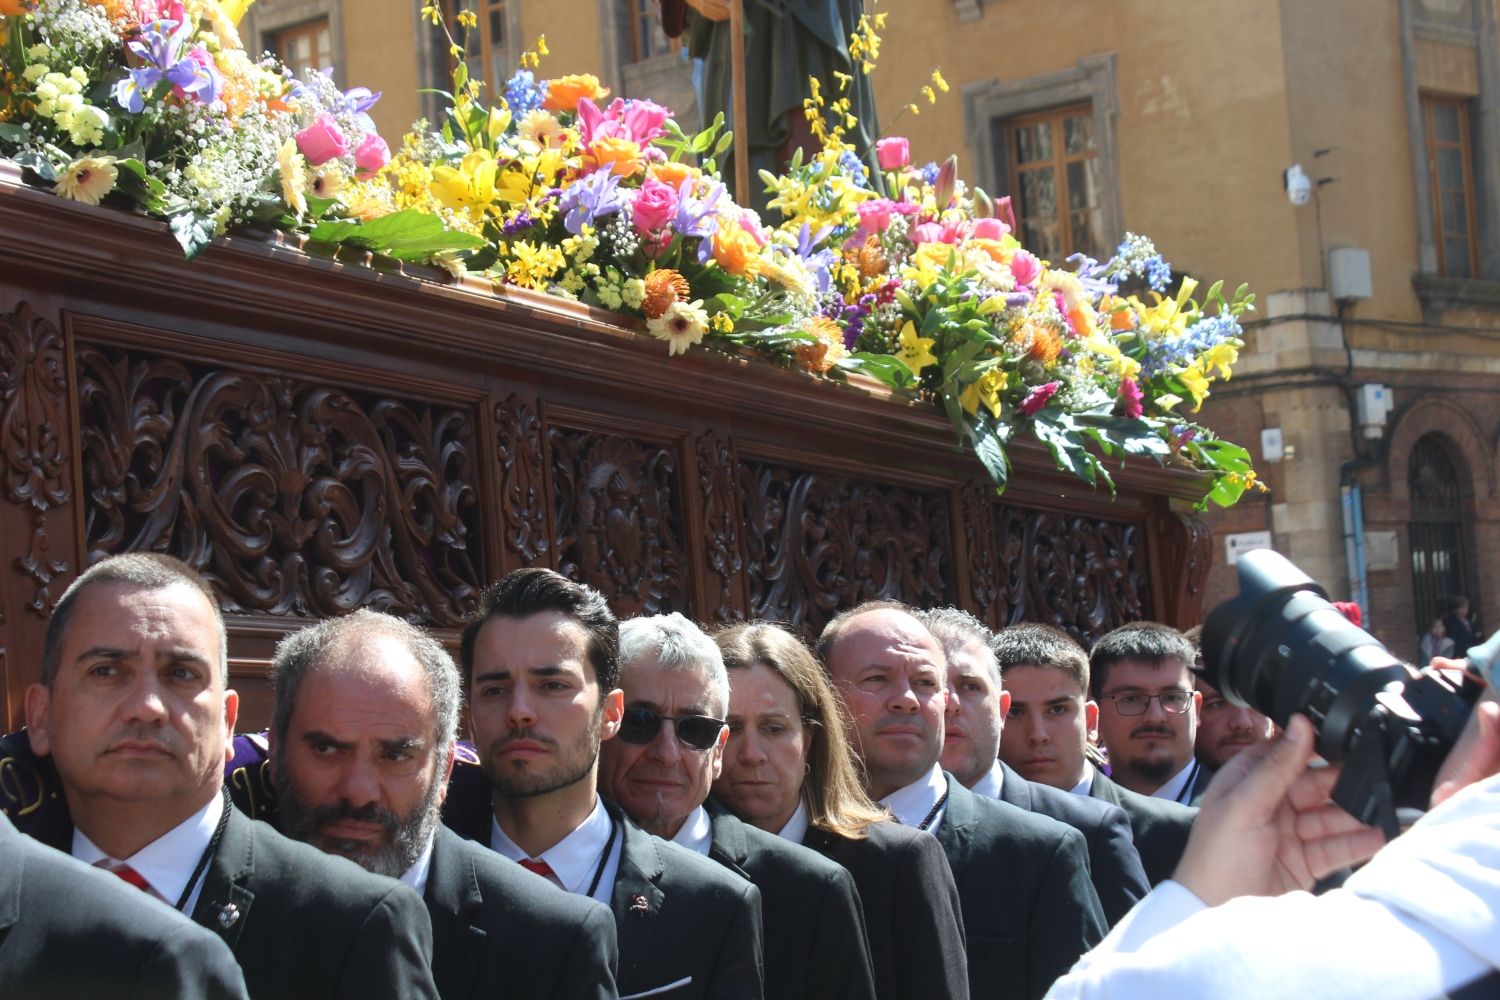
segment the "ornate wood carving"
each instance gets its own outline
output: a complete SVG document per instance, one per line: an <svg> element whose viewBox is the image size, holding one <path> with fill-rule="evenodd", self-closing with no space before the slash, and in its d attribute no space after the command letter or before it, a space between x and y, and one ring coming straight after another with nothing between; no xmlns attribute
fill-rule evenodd
<svg viewBox="0 0 1500 1000"><path fill-rule="evenodd" d="M967 565L969 606L991 627L999 626L1001 610L1006 606L1002 601L1004 586L998 548L998 538L994 531L994 488L986 483L971 480L961 489L962 523L964 551L958 557Z"/></svg>
<svg viewBox="0 0 1500 1000"><path fill-rule="evenodd" d="M689 556L684 544L677 454L675 448L614 435L549 425L548 436L552 459L556 540L560 572L603 592L620 618L677 611L690 613L688 578Z"/></svg>
<svg viewBox="0 0 1500 1000"><path fill-rule="evenodd" d="M1160 620L1179 628L1188 628L1202 622L1206 583L1213 557L1213 548L1210 529L1202 520L1192 514L1176 511L1167 511L1157 516L1155 527L1160 551L1158 561L1160 566L1173 568L1159 573L1158 582L1164 605L1160 610Z"/></svg>
<svg viewBox="0 0 1500 1000"><path fill-rule="evenodd" d="M893 597L924 607L951 603L951 545L946 495L899 487L838 475L800 471L769 463L741 461L740 470L746 525L746 569L751 616L788 622L813 637L836 612L872 598Z"/></svg>
<svg viewBox="0 0 1500 1000"><path fill-rule="evenodd" d="M994 522L1005 579L1001 625L1033 620L1057 626L1087 642L1128 621L1151 617L1144 532L1138 526L1125 522L999 505Z"/></svg>
<svg viewBox="0 0 1500 1000"><path fill-rule="evenodd" d="M323 617L366 605L422 622L453 625L472 604L484 577L471 539L477 537L473 416L467 411L348 391L284 376L220 370L110 347L82 346L76 353L88 561L119 551L159 550L184 558L213 582L227 611Z"/></svg>
<svg viewBox="0 0 1500 1000"><path fill-rule="evenodd" d="M519 395L512 395L496 407L499 473L501 478L500 503L504 543L508 551L521 557L522 566L550 565L552 547L547 515L544 450L541 420L532 404Z"/></svg>
<svg viewBox="0 0 1500 1000"><path fill-rule="evenodd" d="M46 618L56 601L52 581L70 572L69 561L54 554L48 540L48 511L71 500L68 465L66 405L67 377L63 336L55 324L35 313L24 301L15 312L0 318L0 454L4 461L4 493L10 503L30 509L30 530L25 551L16 556L14 566L26 579L30 592L28 606L38 617Z"/></svg>
<svg viewBox="0 0 1500 1000"><path fill-rule="evenodd" d="M742 588L745 566L740 526L741 503L731 440L725 435L711 431L696 439L696 456L705 532L704 549L707 583L711 596L705 608L705 616L721 622L742 619L744 614L738 593Z"/></svg>

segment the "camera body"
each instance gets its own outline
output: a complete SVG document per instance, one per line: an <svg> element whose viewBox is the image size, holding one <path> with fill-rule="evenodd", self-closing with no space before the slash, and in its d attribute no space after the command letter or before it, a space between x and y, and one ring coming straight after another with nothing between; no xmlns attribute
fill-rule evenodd
<svg viewBox="0 0 1500 1000"><path fill-rule="evenodd" d="M1238 562L1240 595L1214 609L1205 620L1202 641L1206 678L1231 701L1254 708L1284 727L1294 713L1304 713L1315 725L1317 753L1330 762L1343 762L1343 771L1333 791L1333 800L1363 822L1381 826L1390 838L1399 832L1397 808L1426 809L1437 771L1465 724L1473 703L1463 692L1435 674L1421 673L1393 656L1379 641L1349 621L1329 603L1325 590L1277 553L1263 549L1244 554Z"/></svg>

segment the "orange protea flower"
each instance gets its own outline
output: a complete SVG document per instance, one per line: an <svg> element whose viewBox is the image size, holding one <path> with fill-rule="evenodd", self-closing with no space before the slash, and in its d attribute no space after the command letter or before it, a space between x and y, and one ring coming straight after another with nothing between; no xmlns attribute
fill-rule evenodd
<svg viewBox="0 0 1500 1000"><path fill-rule="evenodd" d="M642 151L639 144L629 139L617 137L604 137L596 139L589 147L585 159L586 167L609 167L618 177L629 177L641 170L642 164Z"/></svg>
<svg viewBox="0 0 1500 1000"><path fill-rule="evenodd" d="M673 303L687 301L691 291L689 283L681 273L672 268L659 268L645 276L645 295L642 302L642 311L649 320L662 317Z"/></svg>
<svg viewBox="0 0 1500 1000"><path fill-rule="evenodd" d="M878 237L872 235L867 237L865 243L854 252L854 261L863 279L868 280L884 273L889 264Z"/></svg>
<svg viewBox="0 0 1500 1000"><path fill-rule="evenodd" d="M586 98L598 101L609 95L610 89L603 86L597 77L591 74L580 74L560 77L549 81L543 108L552 111L576 111L579 102Z"/></svg>
<svg viewBox="0 0 1500 1000"><path fill-rule="evenodd" d="M815 341L799 343L794 351L798 364L810 373L824 374L848 353L844 346L844 336L842 328L833 320L820 316L810 322L804 331L815 337Z"/></svg>
<svg viewBox="0 0 1500 1000"><path fill-rule="evenodd" d="M1063 347L1063 339L1059 333L1047 326L1032 323L1023 328L1023 334L1029 335L1030 345L1026 357L1049 367L1055 362Z"/></svg>
<svg viewBox="0 0 1500 1000"><path fill-rule="evenodd" d="M668 185L675 191L680 191L683 183L690 179L696 179L700 174L699 169L687 163L666 161L653 164L648 168L648 176Z"/></svg>
<svg viewBox="0 0 1500 1000"><path fill-rule="evenodd" d="M26 13L27 9L25 3L20 0L0 0L0 15L16 16L20 16Z"/></svg>

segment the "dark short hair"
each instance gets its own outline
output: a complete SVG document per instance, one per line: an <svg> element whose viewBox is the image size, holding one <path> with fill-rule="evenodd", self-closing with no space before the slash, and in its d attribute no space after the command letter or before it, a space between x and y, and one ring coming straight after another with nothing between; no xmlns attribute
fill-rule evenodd
<svg viewBox="0 0 1500 1000"><path fill-rule="evenodd" d="M1001 679L998 663L993 657L990 644L993 634L985 624L969 612L953 607L946 607L917 612L916 617L944 647L961 647L968 642L977 642L991 657L990 665L993 679L998 686Z"/></svg>
<svg viewBox="0 0 1500 1000"><path fill-rule="evenodd" d="M816 642L814 651L825 670L829 670L832 650L849 620L866 613L882 610L894 610L903 612L920 621L920 611L898 600L881 598L866 601L852 608L839 612L825 625Z"/></svg>
<svg viewBox="0 0 1500 1000"><path fill-rule="evenodd" d="M465 689L471 686L474 666L474 649L479 631L491 620L505 618L523 618L546 612L557 612L573 620L583 629L587 638L586 653L602 695L618 687L619 624L602 595L597 591L548 569L528 568L513 571L481 593L476 609L467 618L461 639L460 658Z"/></svg>
<svg viewBox="0 0 1500 1000"><path fill-rule="evenodd" d="M1091 693L1096 698L1107 682L1108 672L1113 665L1123 661L1136 661L1157 666L1173 659L1180 661L1190 673L1196 663L1197 649L1180 631L1160 623L1142 621L1126 624L1106 634L1096 642L1090 654L1090 665L1093 689Z"/></svg>
<svg viewBox="0 0 1500 1000"><path fill-rule="evenodd" d="M227 685L227 634L217 595L195 570L177 558L158 552L136 552L110 556L90 567L70 585L59 600L48 621L42 656L42 683L51 688L60 666L62 644L79 597L90 586L109 583L125 585L140 590L159 590L180 584L187 585L202 594L210 606L219 634L221 680Z"/></svg>
<svg viewBox="0 0 1500 1000"><path fill-rule="evenodd" d="M1055 627L1039 623L1021 623L1000 629L990 641L990 647L996 658L1003 678L1008 670L1018 667L1045 667L1059 670L1074 679L1085 698L1089 695L1090 680L1089 659L1082 646L1069 634Z"/></svg>
<svg viewBox="0 0 1500 1000"><path fill-rule="evenodd" d="M333 665L334 654L357 647L361 640L385 636L401 641L419 665L431 700L437 757L444 760L457 735L462 696L457 667L443 645L419 627L395 616L367 609L362 609L320 622L284 637L276 648L270 671L275 700L272 717L272 732L277 743L284 747L301 682L311 673Z"/></svg>

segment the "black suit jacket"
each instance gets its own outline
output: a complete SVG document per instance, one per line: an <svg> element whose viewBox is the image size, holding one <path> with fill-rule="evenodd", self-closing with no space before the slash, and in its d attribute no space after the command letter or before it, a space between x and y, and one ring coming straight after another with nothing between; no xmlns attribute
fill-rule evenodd
<svg viewBox="0 0 1500 1000"><path fill-rule="evenodd" d="M802 843L849 870L859 893L873 966L876 996L881 1000L968 1000L968 967L961 905L950 867L938 842L929 834L891 822L872 824L863 839L850 839L811 827Z"/></svg>
<svg viewBox="0 0 1500 1000"><path fill-rule="evenodd" d="M212 934L110 874L93 869L23 835L0 814L0 996L10 1000L71 1000L78 997L102 1000L240 1000L246 996L243 977L229 949Z"/></svg>
<svg viewBox="0 0 1500 1000"><path fill-rule="evenodd" d="M515 1000L607 1000L615 999L616 933L612 915L604 905L560 890L550 882L440 825L436 834L424 897L433 928L432 975L442 1000L505 998Z"/></svg>
<svg viewBox="0 0 1500 1000"><path fill-rule="evenodd" d="M933 831L948 858L960 896L967 935L970 991L972 997L1037 1000L1087 951L1105 935L1105 919L1090 881L1087 847L1081 834L1067 825L973 793L947 774L948 796L943 816Z"/></svg>
<svg viewBox="0 0 1500 1000"><path fill-rule="evenodd" d="M744 824L715 802L706 804L712 818L712 841L709 857L755 885L761 893L764 952L764 993L775 1000L873 1000L876 991L857 890L849 871L815 852Z"/></svg>
<svg viewBox="0 0 1500 1000"><path fill-rule="evenodd" d="M1113 927L1149 891L1150 885L1133 842L1130 823L1122 809L1106 802L1072 794L1045 784L1029 782L1007 765L999 763L1003 776L999 799L1027 811L1040 814L1067 824L1083 834L1088 848L1092 881L1107 923Z"/></svg>
<svg viewBox="0 0 1500 1000"><path fill-rule="evenodd" d="M403 883L367 872L354 863L285 837L268 825L229 808L223 838L209 865L193 920L219 934L231 948L244 974L250 997L260 1000L298 1000L302 998L437 998L428 963L432 948L430 921L419 896Z"/></svg>
<svg viewBox="0 0 1500 1000"><path fill-rule="evenodd" d="M1170 878L1180 860L1198 810L1169 801L1140 795L1120 786L1101 771L1095 770L1089 796L1122 807L1130 821L1133 839L1150 883L1154 886Z"/></svg>

